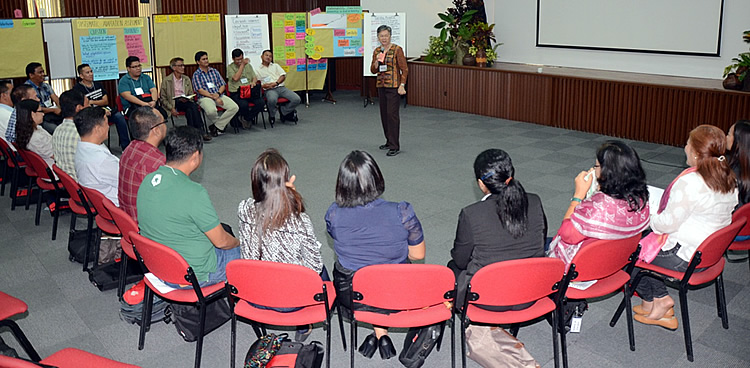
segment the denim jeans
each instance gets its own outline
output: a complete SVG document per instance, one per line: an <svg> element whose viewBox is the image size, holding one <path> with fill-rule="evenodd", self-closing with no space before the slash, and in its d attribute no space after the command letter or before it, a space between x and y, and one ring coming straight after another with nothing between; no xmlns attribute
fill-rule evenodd
<svg viewBox="0 0 750 368"><path fill-rule="evenodd" d="M652 302L654 298L661 298L667 296L668 293L665 282L661 279L645 275L640 281L636 289L642 300ZM660 250L656 257L650 264L679 272L685 272L690 264L676 255L681 246L678 243L675 247L667 251ZM635 268L633 272L633 277L642 270L641 268ZM696 268L694 272L701 272L705 270Z"/></svg>
<svg viewBox="0 0 750 368"><path fill-rule="evenodd" d="M209 273L207 281L198 282L200 287L204 287L226 281L226 266L230 261L241 258L240 247L236 247L231 249L226 249L214 248L217 259L216 271ZM165 282L165 284L178 289L191 289L193 285L176 284Z"/></svg>

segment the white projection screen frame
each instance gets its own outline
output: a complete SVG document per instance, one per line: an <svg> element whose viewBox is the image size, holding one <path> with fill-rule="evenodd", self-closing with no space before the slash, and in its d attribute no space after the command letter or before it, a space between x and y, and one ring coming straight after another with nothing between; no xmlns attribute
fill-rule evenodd
<svg viewBox="0 0 750 368"><path fill-rule="evenodd" d="M622 51L707 56L719 56L723 9L724 0L537 0L537 46L544 47Z"/></svg>

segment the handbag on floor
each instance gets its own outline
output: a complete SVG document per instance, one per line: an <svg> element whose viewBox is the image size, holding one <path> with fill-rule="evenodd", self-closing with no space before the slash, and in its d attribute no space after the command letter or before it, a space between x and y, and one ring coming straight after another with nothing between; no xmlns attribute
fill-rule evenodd
<svg viewBox="0 0 750 368"><path fill-rule="evenodd" d="M483 367L488 368L511 367L541 367L525 348L523 343L500 327L470 325L466 330L466 339L468 351L467 356L478 363Z"/></svg>
<svg viewBox="0 0 750 368"><path fill-rule="evenodd" d="M259 337L250 347L246 355L243 368L265 368L269 362L276 354L282 346L282 342L287 338L286 334L277 335L270 333Z"/></svg>
<svg viewBox="0 0 750 368"><path fill-rule="evenodd" d="M324 355L324 349L322 344L317 341L313 341L308 344L290 341L289 339L284 339L273 357L268 362L265 367L268 368L321 368Z"/></svg>
<svg viewBox="0 0 750 368"><path fill-rule="evenodd" d="M440 337L442 323L416 328L410 328L407 333L404 342L404 346L398 360L407 368L418 368L423 365L427 357L436 345Z"/></svg>
<svg viewBox="0 0 750 368"><path fill-rule="evenodd" d="M169 303L165 314L174 324L178 332L186 342L193 342L197 340L199 334L200 324L200 311L196 305L192 304L187 304ZM230 309L225 297L214 301L205 306L206 309L204 331L204 336L216 329L228 321L231 316Z"/></svg>

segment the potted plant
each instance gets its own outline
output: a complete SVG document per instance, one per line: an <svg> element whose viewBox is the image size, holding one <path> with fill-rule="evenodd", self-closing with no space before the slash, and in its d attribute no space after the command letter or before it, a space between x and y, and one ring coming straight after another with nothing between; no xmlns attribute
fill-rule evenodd
<svg viewBox="0 0 750 368"><path fill-rule="evenodd" d="M493 31L495 24L490 25L485 22L478 22L472 25L472 37L470 41L471 47L469 51L476 59L477 66L482 67L486 67L488 62L488 53L491 53L493 57L491 61L494 61L496 54L495 52L497 45L493 48L489 46L496 40Z"/></svg>
<svg viewBox="0 0 750 368"><path fill-rule="evenodd" d="M453 0L455 8L450 8L444 13L438 13L438 17L442 20L433 27L441 30L439 39L450 41L455 57L452 61L457 63L462 62L473 36L473 18L478 10L469 10L464 0Z"/></svg>
<svg viewBox="0 0 750 368"><path fill-rule="evenodd" d="M456 53L453 49L452 41L445 38L444 39L442 34L440 37L432 36L429 37L429 42L428 47L425 51L424 61L432 63L444 64L448 64L452 62Z"/></svg>
<svg viewBox="0 0 750 368"><path fill-rule="evenodd" d="M750 52L739 53L739 55L731 60L735 62L724 69L724 88L750 91ZM750 30L743 32L743 41L750 44Z"/></svg>

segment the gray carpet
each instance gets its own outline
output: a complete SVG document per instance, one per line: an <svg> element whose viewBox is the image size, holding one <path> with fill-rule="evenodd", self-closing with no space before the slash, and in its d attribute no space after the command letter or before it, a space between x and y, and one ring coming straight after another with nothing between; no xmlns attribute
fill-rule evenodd
<svg viewBox="0 0 750 368"><path fill-rule="evenodd" d="M237 203L250 196L249 170L256 156L266 147L277 147L289 162L323 248L323 257L330 271L334 261L332 242L325 229L324 214L333 199L336 174L342 158L353 149L367 150L376 158L386 179L385 200L411 202L423 226L427 247L426 263L447 264L460 209L481 198L471 166L476 155L486 148L502 148L510 153L516 168L516 176L528 191L541 195L552 235L556 232L573 191L573 177L580 171L593 167L596 148L609 137L518 122L410 106L401 110L401 154L390 158L377 148L383 141L377 104L364 108L358 93L336 92L337 105L320 102L321 95L315 93L311 107L299 109L299 125L280 124L264 130L262 126L218 137L206 145L204 165L191 177L206 186L222 221L237 227ZM71 346L144 367L187 367L193 365L194 343L185 343L176 333L173 325L155 324L147 335L144 351L137 351L138 327L118 320L119 305L114 291L101 292L89 283L79 264L69 262L66 246L69 215L61 217L57 241L50 241L51 217L45 211L40 227L33 226L34 212L19 208L11 212L7 193L0 201L0 289L29 303L29 313L15 318L42 356ZM635 323L636 353L627 348L627 332L624 319L613 329L607 324L620 299L618 295L591 303L580 334L568 334L570 367L681 367L687 365L681 328L674 332ZM713 286L690 292L689 297L696 367L750 367L747 349L750 344L750 272L744 264L728 264L724 272L730 329L724 331L716 314ZM630 141L643 160L650 184L664 187L678 174L685 159L682 148ZM520 329L519 337L543 367L553 367L550 326L544 321ZM228 367L230 330L228 323L206 337L203 352L203 367ZM337 326L332 333L332 367L348 367L348 352L343 351ZM445 341L441 351L430 354L425 367L450 367L450 344ZM255 338L249 325L240 324L238 338L238 363ZM356 353L356 364L361 367L400 367L398 360L381 361L377 355L369 361ZM400 351L405 331L392 331L392 337ZM18 345L5 328L0 334L12 347ZM311 339L324 341L325 332L316 327ZM360 341L369 331L365 328L359 329ZM460 353L455 354L460 365Z"/></svg>

